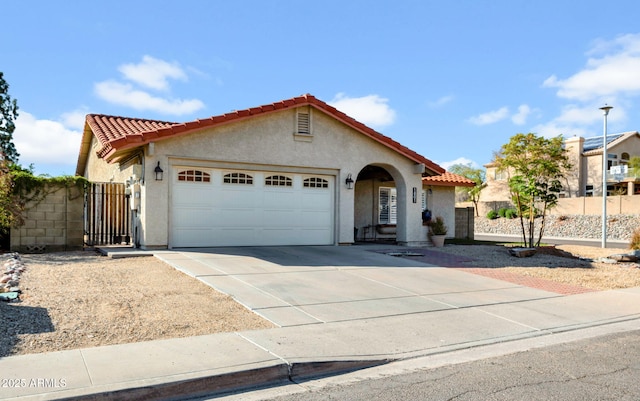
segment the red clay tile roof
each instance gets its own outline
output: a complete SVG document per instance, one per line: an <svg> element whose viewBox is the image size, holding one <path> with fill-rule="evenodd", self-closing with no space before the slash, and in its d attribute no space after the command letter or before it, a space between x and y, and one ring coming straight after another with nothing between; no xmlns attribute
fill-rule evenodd
<svg viewBox="0 0 640 401"><path fill-rule="evenodd" d="M476 185L475 182L465 177L455 174L447 172L442 173L444 174L434 176L424 177L422 179L423 184L427 185L442 186L453 186L472 187Z"/></svg>
<svg viewBox="0 0 640 401"><path fill-rule="evenodd" d="M90 147L92 132L100 143L101 147L96 153L99 157L111 162L115 153L138 147L151 142L182 135L206 128L239 121L261 114L265 114L279 111L294 107L309 106L322 111L361 133L392 149L417 163L422 163L429 170L435 173L445 173L444 169L430 160L382 134L372 129L333 107L309 94L262 106L241 110L184 123L177 123L91 114L87 116L80 155L77 168L77 175L82 173Z"/></svg>

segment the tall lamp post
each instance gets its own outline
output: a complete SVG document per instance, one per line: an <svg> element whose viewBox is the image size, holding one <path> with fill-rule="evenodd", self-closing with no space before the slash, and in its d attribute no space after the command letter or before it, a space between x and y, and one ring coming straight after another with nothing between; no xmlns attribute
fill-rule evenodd
<svg viewBox="0 0 640 401"><path fill-rule="evenodd" d="M607 139L607 118L609 111L614 107L606 105L600 108L603 112L604 119L603 134L603 141L602 186L602 197L603 201L602 206L602 236L601 247L606 249L607 227L607 178L608 162Z"/></svg>

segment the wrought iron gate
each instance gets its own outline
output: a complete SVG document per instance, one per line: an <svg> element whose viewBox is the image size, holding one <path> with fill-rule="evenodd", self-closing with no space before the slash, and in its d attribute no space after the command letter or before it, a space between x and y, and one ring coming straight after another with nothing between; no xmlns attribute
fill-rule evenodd
<svg viewBox="0 0 640 401"><path fill-rule="evenodd" d="M89 183L85 195L84 215L85 225L84 234L85 244L90 246L116 244L130 244L131 240L131 222L130 197L125 192L125 185L121 183Z"/></svg>

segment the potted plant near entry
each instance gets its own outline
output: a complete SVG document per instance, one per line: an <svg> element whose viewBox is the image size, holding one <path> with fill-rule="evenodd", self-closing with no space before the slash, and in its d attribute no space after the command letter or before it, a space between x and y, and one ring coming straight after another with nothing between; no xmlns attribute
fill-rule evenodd
<svg viewBox="0 0 640 401"><path fill-rule="evenodd" d="M431 241L435 247L440 247L444 246L444 243L447 232L447 227L444 223L443 217L438 216L433 220L431 221L429 233Z"/></svg>

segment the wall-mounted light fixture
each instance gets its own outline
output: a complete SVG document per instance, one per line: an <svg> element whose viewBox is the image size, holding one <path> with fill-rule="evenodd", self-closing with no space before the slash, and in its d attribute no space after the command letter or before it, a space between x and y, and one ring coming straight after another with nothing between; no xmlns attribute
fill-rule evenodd
<svg viewBox="0 0 640 401"><path fill-rule="evenodd" d="M348 189L353 189L354 179L353 181L352 175L353 174L349 173L346 178L345 183Z"/></svg>
<svg viewBox="0 0 640 401"><path fill-rule="evenodd" d="M163 170L160 166L160 162L158 160L158 163L154 170L155 176L155 180L158 181L162 181L163 179Z"/></svg>

